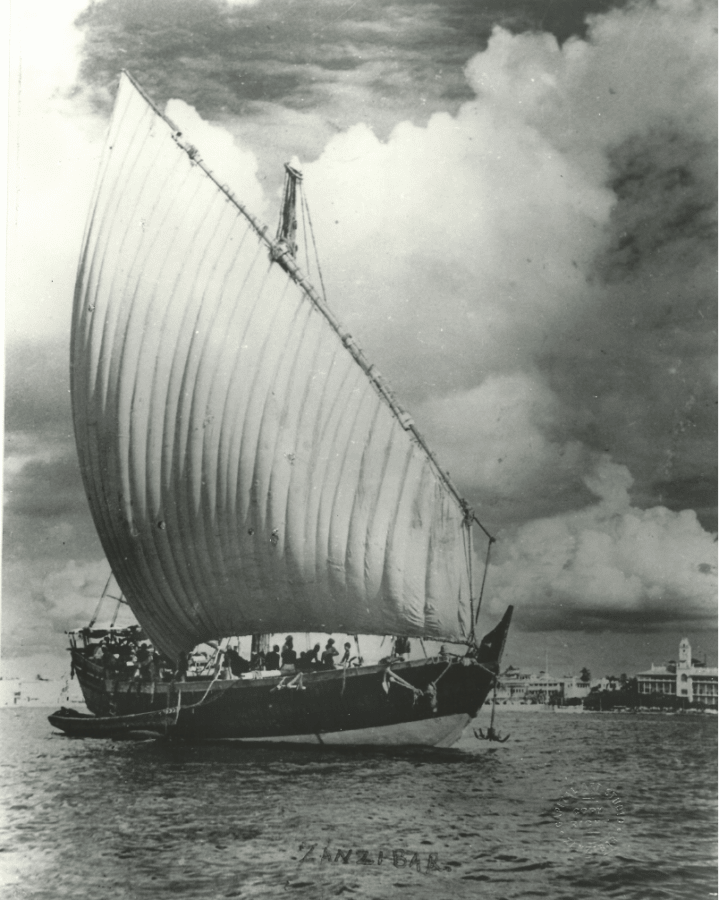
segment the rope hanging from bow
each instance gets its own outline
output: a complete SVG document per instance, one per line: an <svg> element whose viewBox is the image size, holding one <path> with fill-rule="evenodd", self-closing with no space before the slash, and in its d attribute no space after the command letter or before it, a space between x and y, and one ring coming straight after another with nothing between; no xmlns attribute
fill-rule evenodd
<svg viewBox="0 0 719 900"><path fill-rule="evenodd" d="M382 687L385 693L389 694L390 684L394 683L412 691L413 697L413 705L423 697L427 698L434 714L438 711L437 698L437 685L439 681L448 670L452 664L451 660L433 682L430 682L424 690L416 687L399 676L388 667L384 672Z"/></svg>

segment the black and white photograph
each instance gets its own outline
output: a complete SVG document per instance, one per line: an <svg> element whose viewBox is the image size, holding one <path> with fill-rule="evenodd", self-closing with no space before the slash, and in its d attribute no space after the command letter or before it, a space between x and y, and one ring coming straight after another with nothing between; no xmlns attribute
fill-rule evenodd
<svg viewBox="0 0 719 900"><path fill-rule="evenodd" d="M333 898L435 900L706 900L717 897L717 7L704 0L12 0L5 7L5 250L3 519L0 651L0 893L9 900L260 900Z"/></svg>

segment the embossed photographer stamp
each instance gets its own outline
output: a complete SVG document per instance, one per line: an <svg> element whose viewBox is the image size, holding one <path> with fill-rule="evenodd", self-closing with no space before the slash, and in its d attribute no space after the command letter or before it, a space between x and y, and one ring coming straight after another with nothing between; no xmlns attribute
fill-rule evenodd
<svg viewBox="0 0 719 900"><path fill-rule="evenodd" d="M559 839L568 845L568 849L591 853L607 854L619 846L621 834L626 821L624 804L617 791L604 783L596 781L587 781L569 785L553 807L552 814Z"/></svg>

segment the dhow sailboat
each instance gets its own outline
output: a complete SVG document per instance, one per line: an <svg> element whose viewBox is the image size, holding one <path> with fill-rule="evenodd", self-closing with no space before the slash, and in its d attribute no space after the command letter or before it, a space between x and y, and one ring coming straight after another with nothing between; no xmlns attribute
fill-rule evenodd
<svg viewBox="0 0 719 900"><path fill-rule="evenodd" d="M49 721L69 734L105 736L136 732L200 739L451 746L478 711L495 682L513 608L481 641L474 632L480 605L473 586L473 530L481 528L489 547L492 542L390 390L298 265L296 243L299 172L288 165L279 227L274 240L229 188L218 181L177 127L157 109L133 79L123 72L90 212L76 282L71 345L71 389L77 450L92 517L121 595L140 624L130 629L85 629L71 634L72 665L92 715L61 709ZM366 665L360 656L323 665L270 657L269 636L287 633L362 636L393 636L395 652L379 663ZM451 646L419 659L405 658L408 638ZM250 666L237 666L239 641L253 637ZM200 645L210 649L207 665L191 667L188 660Z"/></svg>

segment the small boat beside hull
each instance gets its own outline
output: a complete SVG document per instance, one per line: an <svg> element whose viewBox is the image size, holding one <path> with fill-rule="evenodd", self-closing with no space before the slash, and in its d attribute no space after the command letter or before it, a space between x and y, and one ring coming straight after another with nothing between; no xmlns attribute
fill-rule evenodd
<svg viewBox="0 0 719 900"><path fill-rule="evenodd" d="M47 717L50 724L70 737L83 738L153 738L164 733L166 716L157 714L121 717L98 717L81 713L64 707Z"/></svg>

